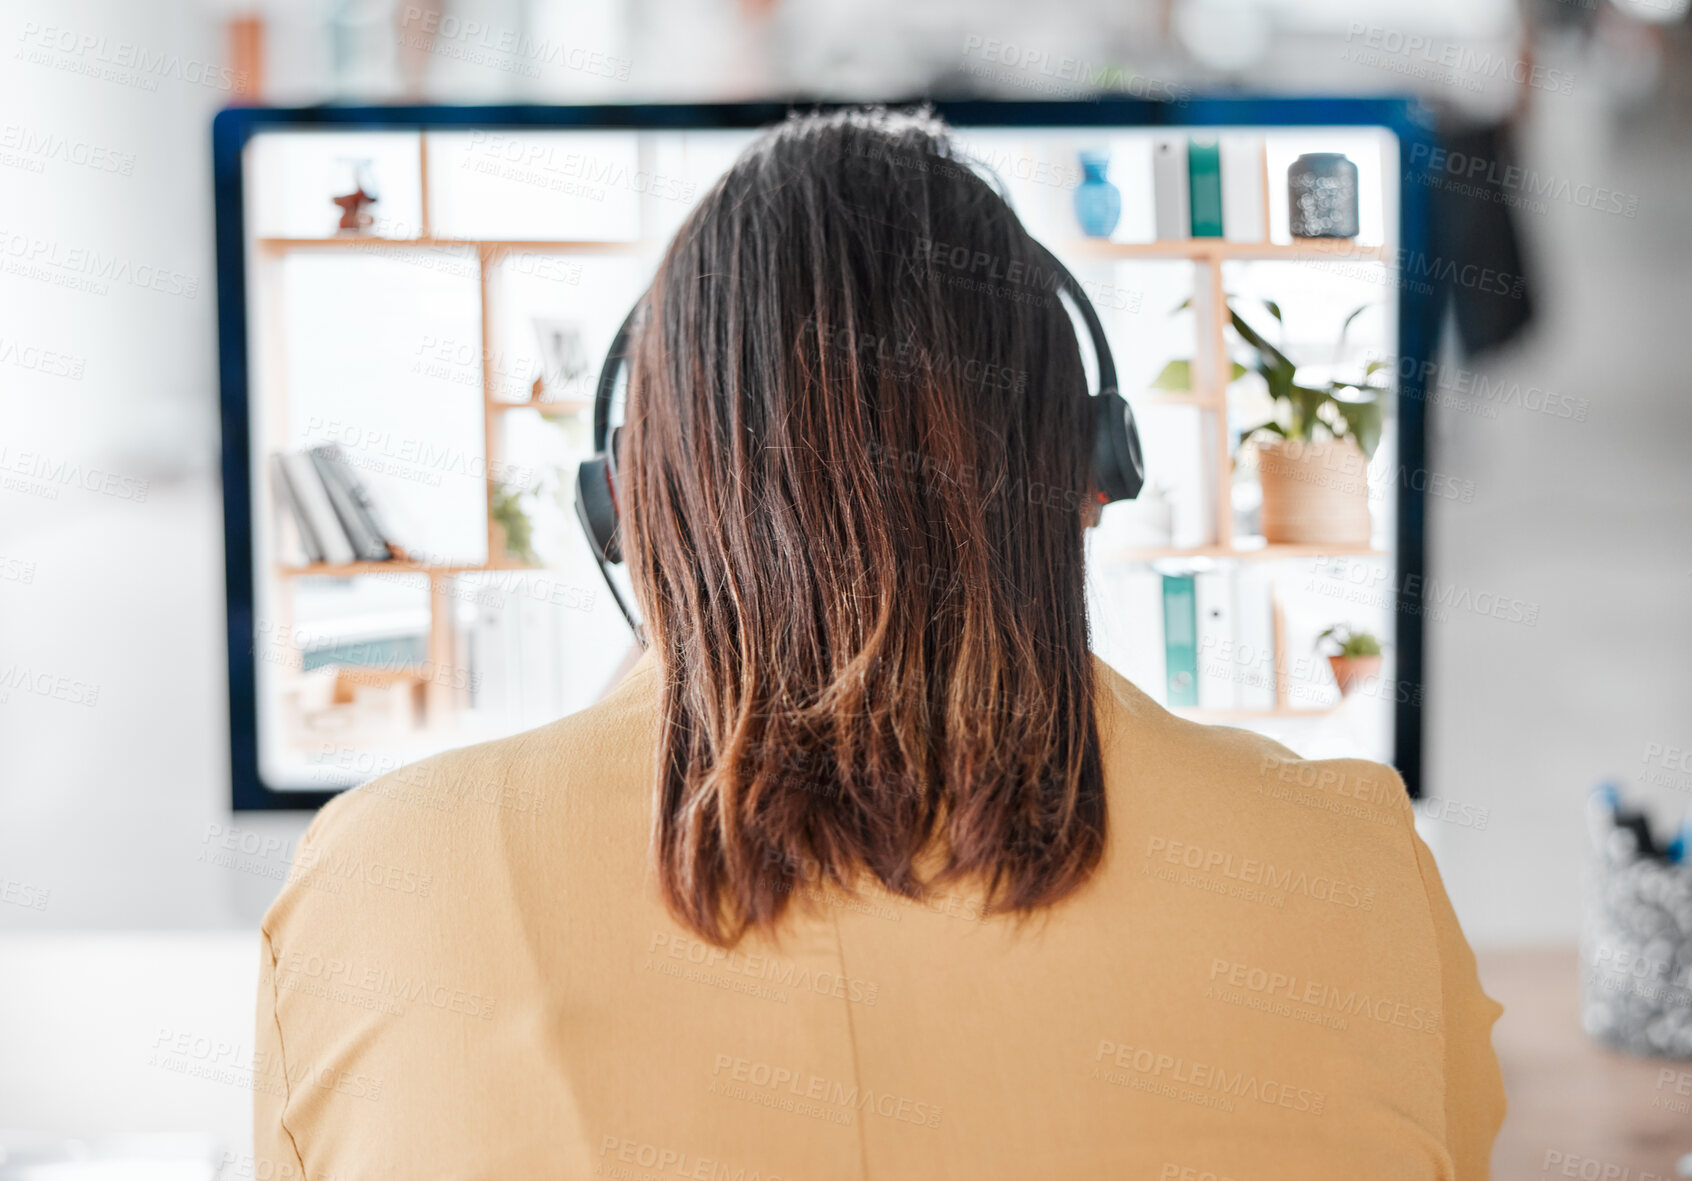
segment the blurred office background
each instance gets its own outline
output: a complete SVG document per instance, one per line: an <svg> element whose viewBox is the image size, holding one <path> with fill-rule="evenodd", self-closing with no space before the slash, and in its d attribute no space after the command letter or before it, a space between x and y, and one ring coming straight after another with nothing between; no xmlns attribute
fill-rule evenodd
<svg viewBox="0 0 1692 1181"><path fill-rule="evenodd" d="M1619 1117L1573 1076L1547 1078L1528 1055L1537 1039L1577 1039L1572 951L1581 933L1588 790L1612 780L1672 826L1692 799L1692 461L1692 403L1683 392L1692 233L1692 43L1683 0L1344 0L1178 0L1044 4L870 0L317 0L246 4L227 0L20 2L0 13L0 474L43 453L113 477L46 498L0 485L0 665L69 678L76 698L14 691L0 707L0 1002L0 1128L69 1132L205 1131L244 1152L249 1092L158 1064L156 1049L182 1035L249 1042L255 928L278 880L213 864L207 853L230 826L289 850L309 817L229 813L209 126L231 101L616 102L808 97L884 100L923 94L1031 99L1078 96L1088 72L1209 92L1415 94L1513 180L1465 204L1459 176L1437 198L1496 233L1481 206L1508 205L1531 295L1520 322L1448 333L1430 424L1429 469L1474 483L1471 499L1428 498L1431 574L1464 588L1534 605L1532 623L1461 609L1427 621L1425 791L1471 820L1426 825L1450 893L1496 993L1546 980L1499 1029L1514 1102L1538 1101L1542 1124L1507 1131L1499 1176L1536 1176L1547 1151L1646 1168L1692 1148L1687 1117L1654 1107L1648 1080ZM146 265L166 280L94 290L42 279L24 261L39 242ZM123 43L183 64L147 77L108 68ZM31 151L43 134L82 145L74 154ZM538 64L512 45L559 46Z"/></svg>

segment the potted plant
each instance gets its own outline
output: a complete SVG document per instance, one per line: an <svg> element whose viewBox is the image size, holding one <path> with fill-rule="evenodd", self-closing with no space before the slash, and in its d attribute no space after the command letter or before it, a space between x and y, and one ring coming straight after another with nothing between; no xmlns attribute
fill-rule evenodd
<svg viewBox="0 0 1692 1181"><path fill-rule="evenodd" d="M1233 379L1254 370L1264 378L1274 409L1274 417L1242 432L1241 443L1255 445L1263 497L1261 532L1271 543L1367 545L1370 537L1367 466L1379 442L1382 422L1380 396L1385 388L1374 379L1389 363L1371 360L1357 382L1332 379L1318 385L1299 382L1297 365L1239 315L1229 297L1229 317L1235 333L1253 351L1255 364L1249 368L1234 362ZM1153 383L1154 388L1177 391L1190 389L1191 367L1187 361L1172 361ZM1362 305L1345 317L1335 354L1342 355L1349 325L1369 305ZM1281 308L1267 299L1262 305L1281 324Z"/></svg>
<svg viewBox="0 0 1692 1181"><path fill-rule="evenodd" d="M1377 637L1366 631L1352 629L1349 625L1340 624L1329 627L1319 635L1317 643L1331 645L1335 650L1328 653L1328 661L1343 698L1350 695L1356 686L1372 677L1378 677L1382 660L1381 643Z"/></svg>
<svg viewBox="0 0 1692 1181"><path fill-rule="evenodd" d="M538 560L533 548L534 527L522 497L532 494L534 489L512 488L502 485L493 490L490 500L490 516L495 524L502 543L500 548L507 559L513 559L525 566L538 566Z"/></svg>

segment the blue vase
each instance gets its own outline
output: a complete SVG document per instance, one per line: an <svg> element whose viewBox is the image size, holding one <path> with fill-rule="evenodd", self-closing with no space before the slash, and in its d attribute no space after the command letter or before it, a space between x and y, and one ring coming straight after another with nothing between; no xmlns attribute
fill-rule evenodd
<svg viewBox="0 0 1692 1181"><path fill-rule="evenodd" d="M1079 157L1083 172L1083 180L1074 193L1075 212L1082 231L1088 237L1109 239L1120 218L1122 201L1121 194L1117 187L1106 178L1110 157L1108 152L1080 152Z"/></svg>

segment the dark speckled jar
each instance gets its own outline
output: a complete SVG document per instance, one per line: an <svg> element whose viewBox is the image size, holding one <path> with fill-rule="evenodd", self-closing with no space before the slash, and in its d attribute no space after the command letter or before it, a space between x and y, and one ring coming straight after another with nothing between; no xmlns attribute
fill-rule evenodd
<svg viewBox="0 0 1692 1181"><path fill-rule="evenodd" d="M1302 238L1355 238L1359 232L1358 170L1355 164L1341 153L1307 153L1299 156L1288 170L1289 218L1291 236Z"/></svg>

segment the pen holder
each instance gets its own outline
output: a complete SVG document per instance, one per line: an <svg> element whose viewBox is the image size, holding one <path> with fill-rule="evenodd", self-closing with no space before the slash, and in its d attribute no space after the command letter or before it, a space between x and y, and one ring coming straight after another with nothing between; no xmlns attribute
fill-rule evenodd
<svg viewBox="0 0 1692 1181"><path fill-rule="evenodd" d="M1582 983L1582 1024L1588 1034L1611 1047L1636 1054L1666 1057L1692 1057L1692 864L1671 862L1644 847L1651 841L1642 816L1617 810L1612 797L1609 803L1594 801L1592 820L1592 871L1581 949Z"/></svg>

